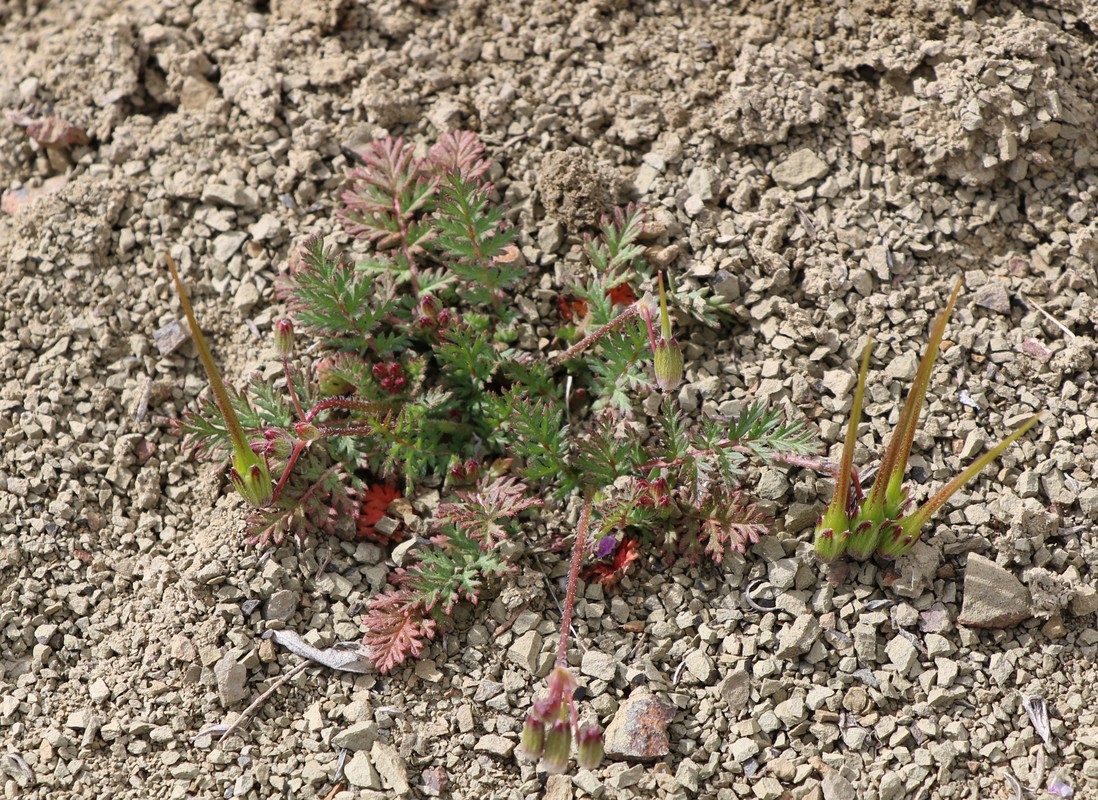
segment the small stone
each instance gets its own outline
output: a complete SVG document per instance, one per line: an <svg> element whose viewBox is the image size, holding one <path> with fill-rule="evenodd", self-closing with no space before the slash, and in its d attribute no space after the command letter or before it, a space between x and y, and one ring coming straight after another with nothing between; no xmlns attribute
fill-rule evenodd
<svg viewBox="0 0 1098 800"><path fill-rule="evenodd" d="M936 633L928 633L925 638L925 642L928 658L934 659L940 656L947 656L955 652L955 648L951 641L946 637Z"/></svg>
<svg viewBox="0 0 1098 800"><path fill-rule="evenodd" d="M260 294L258 289L252 281L245 279L239 285L238 289L233 298L233 308L243 311L247 311L259 302L260 298Z"/></svg>
<svg viewBox="0 0 1098 800"><path fill-rule="evenodd" d="M546 790L544 796L545 800L571 800L573 796L572 789L572 780L570 776L565 774L554 774L549 776L546 782Z"/></svg>
<svg viewBox="0 0 1098 800"><path fill-rule="evenodd" d="M495 734L488 734L481 737L475 744L474 749L477 752L486 753L501 758L510 758L515 748L515 743L509 739Z"/></svg>
<svg viewBox="0 0 1098 800"><path fill-rule="evenodd" d="M234 706L246 698L248 694L246 685L247 671L245 667L234 658L230 656L224 656L214 665L214 671L219 697L223 706L227 708Z"/></svg>
<svg viewBox="0 0 1098 800"><path fill-rule="evenodd" d="M827 175L829 171L828 165L811 150L804 148L793 153L782 162L774 168L771 175L775 182L784 187L795 189L810 181L818 179Z"/></svg>
<svg viewBox="0 0 1098 800"><path fill-rule="evenodd" d="M687 758L680 762L675 774L675 782L692 794L696 794L699 789L699 772L697 764Z"/></svg>
<svg viewBox="0 0 1098 800"><path fill-rule="evenodd" d="M1080 585L1075 588L1075 592L1070 603L1070 609L1073 614L1077 616L1087 616L1098 612L1098 592L1093 585Z"/></svg>
<svg viewBox="0 0 1098 800"><path fill-rule="evenodd" d="M886 654L895 669L902 675L906 675L918 662L918 651L906 637L898 635L891 639L886 647Z"/></svg>
<svg viewBox="0 0 1098 800"><path fill-rule="evenodd" d="M853 785L837 771L832 771L823 778L821 784L824 800L856 800L857 796Z"/></svg>
<svg viewBox="0 0 1098 800"><path fill-rule="evenodd" d="M526 669L531 673L536 673L543 642L542 636L532 629L516 640L507 651L508 659L513 663Z"/></svg>
<svg viewBox="0 0 1098 800"><path fill-rule="evenodd" d="M258 195L254 190L242 185L229 186L224 184L207 184L204 189L202 195L202 202L213 203L252 210L258 207Z"/></svg>
<svg viewBox="0 0 1098 800"><path fill-rule="evenodd" d="M975 290L973 300L975 304L982 307L1001 314L1010 314L1010 299L1003 281L997 280L992 280Z"/></svg>
<svg viewBox="0 0 1098 800"><path fill-rule="evenodd" d="M372 721L363 721L350 726L336 734L332 738L332 743L335 747L346 748L353 751L369 751L376 740L378 731L376 723Z"/></svg>
<svg viewBox="0 0 1098 800"><path fill-rule="evenodd" d="M259 220L251 227L250 232L253 239L257 241L264 241L275 238L282 231L282 224L280 220L273 215L268 213L261 216Z"/></svg>
<svg viewBox="0 0 1098 800"><path fill-rule="evenodd" d="M904 781L900 775L893 771L887 771L882 777L878 788L879 800L899 800L904 797L905 789Z"/></svg>
<svg viewBox="0 0 1098 800"><path fill-rule="evenodd" d="M769 776L765 776L755 782L752 786L752 792L758 800L776 800L783 796L783 790L781 785L776 778Z"/></svg>
<svg viewBox="0 0 1098 800"><path fill-rule="evenodd" d="M702 650L696 649L687 655L685 659L685 666L688 672L702 684L708 684L714 672L714 664L711 658Z"/></svg>
<svg viewBox="0 0 1098 800"><path fill-rule="evenodd" d="M378 791L382 789L382 783L379 775L366 752L356 752L347 762L344 767L344 775L350 784L354 786Z"/></svg>
<svg viewBox="0 0 1098 800"><path fill-rule="evenodd" d="M684 203L684 211L692 218L698 216L704 209L705 205L703 200L697 195L690 195Z"/></svg>
<svg viewBox="0 0 1098 800"><path fill-rule="evenodd" d="M768 570L768 577L770 584L779 590L786 590L793 587L800 563L796 558L787 558L785 559L778 559L770 564Z"/></svg>
<svg viewBox="0 0 1098 800"><path fill-rule="evenodd" d="M95 679L89 686L89 696L93 703L97 704L107 700L111 697L111 691L105 682L101 679Z"/></svg>
<svg viewBox="0 0 1098 800"><path fill-rule="evenodd" d="M918 355L913 351L909 350L893 358L887 365L885 369L885 375L892 379L907 383L913 380L917 373L918 367Z"/></svg>
<svg viewBox="0 0 1098 800"><path fill-rule="evenodd" d="M760 750L758 743L754 739L747 737L741 737L732 743L730 751L736 762L743 763L757 755Z"/></svg>
<svg viewBox="0 0 1098 800"><path fill-rule="evenodd" d="M847 691L842 700L842 707L847 711L856 715L863 713L869 706L870 700L865 688L861 686L852 686Z"/></svg>
<svg viewBox="0 0 1098 800"><path fill-rule="evenodd" d="M667 729L676 712L675 707L659 700L642 688L622 702L605 732L604 745L606 755L611 758L634 760L650 760L663 757L670 751Z"/></svg>
<svg viewBox="0 0 1098 800"><path fill-rule="evenodd" d="M404 761L393 746L375 741L370 752L370 759L381 778L383 786L399 795L405 795L411 792L407 777L407 769Z"/></svg>
<svg viewBox="0 0 1098 800"><path fill-rule="evenodd" d="M227 263L236 253L241 247L247 239L247 234L241 231L229 231L219 235L213 240L212 247L212 252L215 259L222 263Z"/></svg>
<svg viewBox="0 0 1098 800"><path fill-rule="evenodd" d="M846 370L829 370L824 372L822 380L824 388L831 392L836 397L847 397L854 387L857 381L856 375Z"/></svg>
<svg viewBox="0 0 1098 800"><path fill-rule="evenodd" d="M542 227L538 233L538 245L540 250L544 253L548 254L557 252L563 244L565 236L565 229L563 224L558 221L553 221Z"/></svg>
<svg viewBox="0 0 1098 800"><path fill-rule="evenodd" d="M774 709L774 713L786 728L792 728L807 718L807 710L803 698L795 694L794 696L778 704Z"/></svg>
<svg viewBox="0 0 1098 800"><path fill-rule="evenodd" d="M985 557L975 553L969 553L964 581L962 607L958 622L963 625L976 628L1008 628L1031 617L1030 593L1014 575Z"/></svg>
<svg viewBox="0 0 1098 800"><path fill-rule="evenodd" d="M189 338L189 334L179 321L172 320L155 331L153 337L159 353L165 356L174 352Z"/></svg>
<svg viewBox="0 0 1098 800"><path fill-rule="evenodd" d="M821 634L821 629L818 622L812 614L802 614L795 619L793 623L784 626L778 636L778 648L775 654L779 659L793 659L809 651Z"/></svg>
<svg viewBox="0 0 1098 800"><path fill-rule="evenodd" d="M268 599L264 607L263 614L264 619L271 620L288 621L297 609L299 598L295 592L287 589L282 589L273 593Z"/></svg>
<svg viewBox="0 0 1098 800"><path fill-rule="evenodd" d="M605 681L612 681L616 674L617 661L612 655L592 649L583 653L580 669L581 674Z"/></svg>
<svg viewBox="0 0 1098 800"><path fill-rule="evenodd" d="M728 706L728 714L731 719L735 719L746 706L750 698L751 686L751 675L746 669L738 669L729 673L718 685L718 693Z"/></svg>

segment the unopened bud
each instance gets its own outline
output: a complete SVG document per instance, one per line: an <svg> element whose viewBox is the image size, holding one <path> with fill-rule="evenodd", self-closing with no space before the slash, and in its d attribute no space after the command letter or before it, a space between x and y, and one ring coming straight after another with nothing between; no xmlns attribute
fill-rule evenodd
<svg viewBox="0 0 1098 800"><path fill-rule="evenodd" d="M271 503L273 498L273 483L266 462L259 456L249 450L250 457L239 455L233 459L233 464L229 472L231 481L236 491L247 501L257 507L265 507Z"/></svg>
<svg viewBox="0 0 1098 800"><path fill-rule="evenodd" d="M572 732L567 721L560 720L552 725L545 738L545 744L542 757L542 765L549 774L561 773L566 770L571 751Z"/></svg>
<svg viewBox="0 0 1098 800"><path fill-rule="evenodd" d="M519 750L521 756L530 760L537 760L541 758L544 750L546 736L544 722L532 714L528 715L523 728Z"/></svg>
<svg viewBox="0 0 1098 800"><path fill-rule="evenodd" d="M321 438L321 433L318 427L310 423L300 422L295 424L295 433L301 441L309 442L317 440Z"/></svg>
<svg viewBox="0 0 1098 800"><path fill-rule="evenodd" d="M674 390L681 383L684 369L684 359L676 339L667 340L661 337L656 342L654 356L654 368L656 383L660 390L666 393Z"/></svg>
<svg viewBox="0 0 1098 800"><path fill-rule="evenodd" d="M579 732L578 739L577 762L582 769L594 770L601 762L604 752L602 732L597 725L588 725Z"/></svg>
<svg viewBox="0 0 1098 800"><path fill-rule="evenodd" d="M280 357L287 357L292 354L294 345L294 329L292 321L287 318L282 318L276 322L274 330L276 351Z"/></svg>

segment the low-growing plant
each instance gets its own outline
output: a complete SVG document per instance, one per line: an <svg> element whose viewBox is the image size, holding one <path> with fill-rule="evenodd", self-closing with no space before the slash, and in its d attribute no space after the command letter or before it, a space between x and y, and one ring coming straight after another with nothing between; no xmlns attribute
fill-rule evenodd
<svg viewBox="0 0 1098 800"><path fill-rule="evenodd" d="M676 288L646 265L640 240L645 217L637 208L618 209L583 245L581 278L560 288L559 317L552 356L528 345L534 325L515 300L530 286L532 277L487 179L490 167L474 134L450 133L423 155L398 138L373 143L350 174L339 214L348 233L372 245L372 254L355 261L313 237L302 245L278 287L294 318L277 322L274 336L283 367L280 382L255 380L241 393L223 387L180 282L177 287L215 396L178 425L202 455L231 454L233 484L252 505L248 538L259 546L317 532L351 531L369 485L385 479L413 498L425 484L440 489L445 500L429 524L430 539L413 549L390 577L391 587L370 599L364 641L380 671L392 670L451 624L453 607L460 601L476 602L487 584L516 567L501 555L501 544L521 531L521 517L552 498L584 497L582 522L575 538L566 616L570 613L581 562L591 553L609 559L623 533L662 546L669 557L706 555L717 562L766 533L765 522L744 491L747 464L804 458L818 447L808 424L758 403L734 417L688 421L674 395L685 368L672 317L675 313L714 326L729 308L708 289ZM537 718L547 729L544 753L530 740L526 750L558 764L563 721L578 741L584 764L594 757L593 734L579 728L565 678L566 621L548 703ZM299 331L315 339L314 369L303 369L294 344ZM654 391L663 394L658 417L647 418L642 400Z"/></svg>
<svg viewBox="0 0 1098 800"><path fill-rule="evenodd" d="M997 446L985 453L909 515L903 514L910 504L909 487L903 482L907 463L932 370L948 320L962 285L958 278L946 307L935 319L929 345L920 362L912 385L868 496L864 497L853 460L853 456L872 344L870 336L863 355L832 499L817 524L815 535L815 550L821 559L829 562L846 554L862 561L875 553L882 558L893 559L906 554L920 538L929 519L953 494L969 482L1036 423L1040 414L1030 417Z"/></svg>

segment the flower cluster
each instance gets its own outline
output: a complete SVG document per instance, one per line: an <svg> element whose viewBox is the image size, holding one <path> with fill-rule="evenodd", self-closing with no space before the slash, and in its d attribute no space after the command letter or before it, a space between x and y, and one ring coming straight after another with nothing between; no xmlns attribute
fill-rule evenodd
<svg viewBox="0 0 1098 800"><path fill-rule="evenodd" d="M519 752L525 758L536 761L549 773L560 773L566 770L572 750L573 737L576 743L576 761L582 769L595 769L603 758L602 731L597 725L580 726L573 698L577 685L574 676L564 666L557 666L547 679L549 691L546 696L536 701L524 724Z"/></svg>

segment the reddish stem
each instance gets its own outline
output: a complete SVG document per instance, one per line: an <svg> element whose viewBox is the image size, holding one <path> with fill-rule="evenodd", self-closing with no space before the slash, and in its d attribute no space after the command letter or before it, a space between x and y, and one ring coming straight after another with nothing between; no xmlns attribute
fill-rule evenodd
<svg viewBox="0 0 1098 800"><path fill-rule="evenodd" d="M591 507L590 499L585 499L584 507L581 516L573 548L572 559L569 572L569 582L563 608L560 639L556 659L556 667L567 668L567 648L574 608L575 598L580 566L586 547L586 541L589 530Z"/></svg>
<svg viewBox="0 0 1098 800"><path fill-rule="evenodd" d="M625 322L641 313L641 302L636 302L629 306L614 318L580 340L551 360L550 364L554 366L559 365L580 353L615 329L620 327ZM649 320L649 331L651 337L651 326Z"/></svg>

